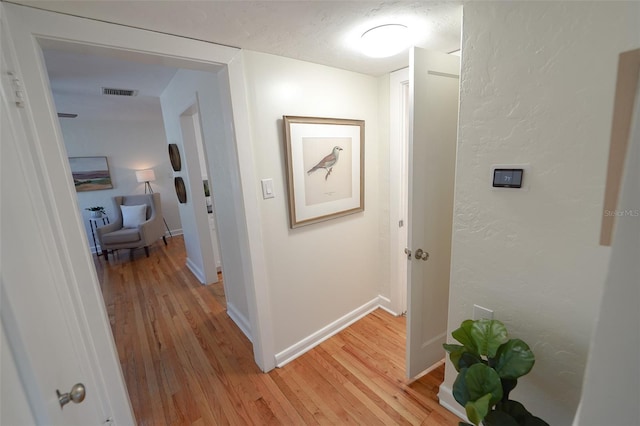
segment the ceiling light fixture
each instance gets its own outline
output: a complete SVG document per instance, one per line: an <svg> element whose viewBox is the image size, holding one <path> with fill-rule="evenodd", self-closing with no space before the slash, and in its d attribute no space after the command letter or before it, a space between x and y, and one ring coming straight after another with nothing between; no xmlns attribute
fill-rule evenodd
<svg viewBox="0 0 640 426"><path fill-rule="evenodd" d="M363 33L361 37L361 51L366 55L370 57L379 58L389 57L397 54L409 47L410 41L408 28L404 25L400 24L384 24L370 29Z"/></svg>

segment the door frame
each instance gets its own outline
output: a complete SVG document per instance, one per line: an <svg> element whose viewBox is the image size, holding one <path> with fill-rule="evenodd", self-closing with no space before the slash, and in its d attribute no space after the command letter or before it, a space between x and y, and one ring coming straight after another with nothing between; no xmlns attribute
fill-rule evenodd
<svg viewBox="0 0 640 426"><path fill-rule="evenodd" d="M239 237L246 254L242 260L246 273L246 286L254 356L257 365L265 372L275 368L273 332L271 327L266 266L259 210L257 180L253 166L253 158L242 52L237 49L200 41L40 10L15 4L1 3L3 24L9 28L17 60L16 74L21 80L25 94L25 110L34 137L30 151L34 162L41 171L37 178L43 192L54 234L67 280L65 291L69 293L71 302L65 307L75 313L81 321L82 337L94 360L97 375L102 379L109 396L114 417L129 410L129 402L92 258L86 247L86 237L67 160L66 151L49 85L41 48L43 44L63 42L111 51L117 50L126 55L146 54L161 57L165 64L188 64L190 68L224 65L227 72L221 72L224 99L227 142L233 144L238 156L238 166L244 211L239 212L245 225Z"/></svg>
<svg viewBox="0 0 640 426"><path fill-rule="evenodd" d="M403 249L408 248L408 190L409 108L409 67L390 73L390 127L389 150L390 172L390 205L389 209L390 249L390 275L391 283L390 287L391 301L390 308L397 316L407 312L407 299L408 279L407 259ZM398 226L401 219L404 223L402 227Z"/></svg>

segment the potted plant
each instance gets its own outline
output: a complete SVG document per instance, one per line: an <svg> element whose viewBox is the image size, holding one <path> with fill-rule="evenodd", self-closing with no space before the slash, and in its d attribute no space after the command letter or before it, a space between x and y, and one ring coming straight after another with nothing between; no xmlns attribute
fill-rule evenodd
<svg viewBox="0 0 640 426"><path fill-rule="evenodd" d="M444 343L444 349L449 353L451 362L459 373L453 385L453 396L465 409L468 418L474 425L497 426L549 426L546 422L528 412L522 404L509 398L509 393L516 387L518 378L528 373L535 363L535 356L526 343L519 339L509 339L506 327L501 321L481 319L479 320L465 320L458 329L452 332L452 336L463 345ZM461 421L460 425L470 425Z"/></svg>
<svg viewBox="0 0 640 426"><path fill-rule="evenodd" d="M104 207L100 206L95 206L93 207L89 207L84 209L91 212L91 217L94 218L100 218L103 216L102 215L106 214L105 209Z"/></svg>

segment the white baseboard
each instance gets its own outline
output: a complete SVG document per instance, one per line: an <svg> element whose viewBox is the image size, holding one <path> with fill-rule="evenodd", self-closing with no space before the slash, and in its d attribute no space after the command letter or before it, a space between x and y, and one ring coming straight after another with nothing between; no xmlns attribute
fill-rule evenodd
<svg viewBox="0 0 640 426"><path fill-rule="evenodd" d="M170 233L170 235L169 235L168 231L166 234L165 232L165 236L173 236L183 235L183 229L181 228L177 228L179 229L172 229Z"/></svg>
<svg viewBox="0 0 640 426"><path fill-rule="evenodd" d="M275 355L276 363L276 367L281 367L298 357L360 319L376 309L380 306L380 298L379 296L359 307L335 321L281 352Z"/></svg>
<svg viewBox="0 0 640 426"><path fill-rule="evenodd" d="M242 315L239 312L235 307L235 306L231 304L227 300L227 313L229 316L240 329L247 338L253 343L251 332L250 333L251 328L248 320Z"/></svg>
<svg viewBox="0 0 640 426"><path fill-rule="evenodd" d="M186 265L188 268L194 275L199 281L200 283L205 284L206 284L205 276L204 275L203 271L199 268L197 266L190 258L186 258Z"/></svg>
<svg viewBox="0 0 640 426"><path fill-rule="evenodd" d="M451 389L443 384L439 388L438 396L440 405L459 417L464 421L470 423L466 416L466 413L462 406L457 402L453 396Z"/></svg>
<svg viewBox="0 0 640 426"><path fill-rule="evenodd" d="M391 307L391 300L385 296L379 295L378 298L380 299L380 303L379 307L394 316L400 316L401 314L394 311Z"/></svg>

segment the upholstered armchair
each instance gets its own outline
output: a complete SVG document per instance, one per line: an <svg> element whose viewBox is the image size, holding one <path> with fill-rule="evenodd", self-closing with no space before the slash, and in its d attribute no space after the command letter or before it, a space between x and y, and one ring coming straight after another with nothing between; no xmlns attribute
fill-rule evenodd
<svg viewBox="0 0 640 426"><path fill-rule="evenodd" d="M103 254L108 261L108 250L130 249L130 258L133 259L134 249L143 247L148 258L149 254L149 246L161 238L167 244L164 232L164 226L159 193L152 194L119 196L113 197L116 218L110 223L97 229L97 234Z"/></svg>

